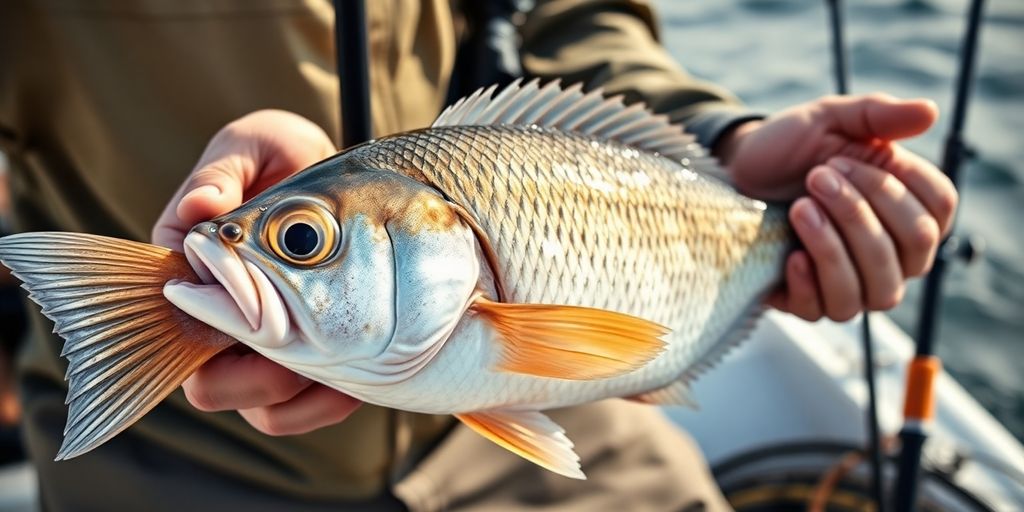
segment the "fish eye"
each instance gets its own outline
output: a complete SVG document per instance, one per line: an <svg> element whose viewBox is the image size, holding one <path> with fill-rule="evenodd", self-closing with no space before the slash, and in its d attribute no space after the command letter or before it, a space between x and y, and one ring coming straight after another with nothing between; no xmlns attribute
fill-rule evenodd
<svg viewBox="0 0 1024 512"><path fill-rule="evenodd" d="M288 252L291 257L299 259L307 257L315 252L322 243L320 233L312 226L304 222L297 222L287 227L283 232L282 247Z"/></svg>
<svg viewBox="0 0 1024 512"><path fill-rule="evenodd" d="M267 239L271 248L278 257L290 263L309 266L322 262L333 253L337 245L339 228L331 215L322 207L306 202L295 204L290 202L281 205L272 212L267 227Z"/></svg>

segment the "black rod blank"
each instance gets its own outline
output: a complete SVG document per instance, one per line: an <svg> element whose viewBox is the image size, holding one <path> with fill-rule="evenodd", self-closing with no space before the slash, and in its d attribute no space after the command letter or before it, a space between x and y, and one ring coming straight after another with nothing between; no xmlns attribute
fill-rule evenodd
<svg viewBox="0 0 1024 512"><path fill-rule="evenodd" d="M372 139L372 123L370 110L369 55L367 42L366 13L364 0L334 0L335 18L335 40L337 71L340 91L340 147L345 149Z"/></svg>
<svg viewBox="0 0 1024 512"><path fill-rule="evenodd" d="M966 29L961 48L950 131L945 142L941 168L959 190L962 163L967 152L962 136L973 79L979 34L984 4L984 0L972 0L969 8ZM920 421L905 421L900 433L901 449L895 497L895 509L900 512L914 510L916 506L923 446L927 438L927 433ZM942 295L942 285L946 268L952 256L945 251L947 238L937 252L933 267L925 279L916 343L916 357L927 357L933 355Z"/></svg>
<svg viewBox="0 0 1024 512"><path fill-rule="evenodd" d="M876 383L874 368L873 346L870 322L870 313L866 311L862 314L861 331L862 349L864 357L864 378L867 385L867 407L865 420L868 440L868 454L870 458L871 480L871 490L878 512L884 512L886 503L884 492L883 463L880 434L878 422ZM844 95L849 93L848 63L844 33L843 8L841 0L828 0L828 11L832 37L832 59L837 94Z"/></svg>

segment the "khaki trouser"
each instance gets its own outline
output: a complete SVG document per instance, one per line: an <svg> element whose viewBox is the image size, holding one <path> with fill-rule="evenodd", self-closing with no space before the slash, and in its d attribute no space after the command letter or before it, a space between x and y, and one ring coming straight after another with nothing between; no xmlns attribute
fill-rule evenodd
<svg viewBox="0 0 1024 512"><path fill-rule="evenodd" d="M459 424L413 469L393 484L390 492L357 500L314 500L280 494L225 475L150 440L129 429L93 453L63 463L37 457L44 508L55 510L119 510L176 511L192 510L297 511L303 510L442 511L546 510L557 511L628 511L730 510L713 481L696 446L655 407L609 399L595 404L549 413L553 420L564 426L574 442L589 480L581 481L561 477L526 462ZM28 440L34 454L55 454L66 415L61 390L33 396L26 414Z"/></svg>

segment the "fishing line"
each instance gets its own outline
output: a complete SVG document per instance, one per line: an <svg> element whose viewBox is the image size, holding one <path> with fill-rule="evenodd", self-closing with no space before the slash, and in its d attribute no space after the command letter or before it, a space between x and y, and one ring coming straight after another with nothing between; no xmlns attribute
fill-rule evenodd
<svg viewBox="0 0 1024 512"><path fill-rule="evenodd" d="M862 315L861 328L861 337L864 360L864 378L867 385L867 402L866 421L871 468L871 490L878 512L884 512L885 508L882 453L878 420L874 368L873 343L870 325L870 311L865 311ZM827 0L832 39L832 50L836 90L839 95L849 94L848 68L844 36L841 0Z"/></svg>

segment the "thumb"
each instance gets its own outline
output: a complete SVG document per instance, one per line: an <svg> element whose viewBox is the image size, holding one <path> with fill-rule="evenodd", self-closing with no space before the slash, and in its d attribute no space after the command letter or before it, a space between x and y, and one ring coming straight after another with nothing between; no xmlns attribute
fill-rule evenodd
<svg viewBox="0 0 1024 512"><path fill-rule="evenodd" d="M154 243L179 250L186 233L194 224L225 214L238 207L244 200L297 171L336 152L330 138L314 123L294 113L276 110L262 110L247 115L225 126L211 140L195 169L167 205L154 227L152 235Z"/></svg>
<svg viewBox="0 0 1024 512"><path fill-rule="evenodd" d="M250 144L217 141L216 137L204 153L196 167L179 189L165 208L154 228L152 235L154 244L180 250L185 234L196 223L227 213L241 204L244 191L256 174L258 155L254 154Z"/></svg>
<svg viewBox="0 0 1024 512"><path fill-rule="evenodd" d="M240 205L248 181L245 177L254 175L256 165L251 155L235 153L214 161L198 168L185 182L181 191L181 199L176 208L176 215L182 223L190 226L202 221L227 213Z"/></svg>
<svg viewBox="0 0 1024 512"><path fill-rule="evenodd" d="M938 109L933 101L925 99L901 100L888 95L877 93L869 95L830 98L823 101L823 110L831 130L853 139L868 140L880 139L888 141L906 138L918 135L927 130L938 118Z"/></svg>

